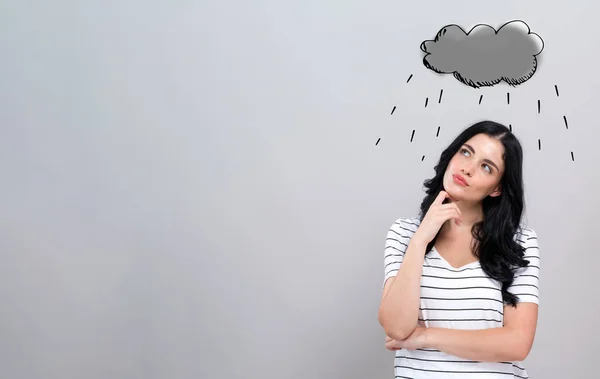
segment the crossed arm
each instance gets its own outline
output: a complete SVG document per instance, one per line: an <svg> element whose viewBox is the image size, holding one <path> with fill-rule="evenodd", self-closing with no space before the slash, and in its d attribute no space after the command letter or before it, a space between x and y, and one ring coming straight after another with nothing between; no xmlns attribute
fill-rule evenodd
<svg viewBox="0 0 600 379"><path fill-rule="evenodd" d="M428 328L418 324L409 336L403 339L395 339L389 337L386 344L387 348L392 350L405 349L432 348L465 359L490 362L521 361L525 359L529 353L533 344L536 329L538 313L538 305L534 303L523 302L517 304L516 308L506 305L504 309L504 327L475 330L463 330L432 327Z"/></svg>

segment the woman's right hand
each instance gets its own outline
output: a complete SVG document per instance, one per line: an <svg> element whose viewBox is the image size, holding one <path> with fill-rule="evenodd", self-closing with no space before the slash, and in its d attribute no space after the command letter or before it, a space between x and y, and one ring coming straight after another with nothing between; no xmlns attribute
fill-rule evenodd
<svg viewBox="0 0 600 379"><path fill-rule="evenodd" d="M432 241L437 234L444 223L450 219L454 219L457 225L460 225L462 221L462 214L458 206L452 202L444 204L443 203L446 198L451 198L448 193L444 191L441 191L429 208L413 237L418 239L422 243L427 244Z"/></svg>

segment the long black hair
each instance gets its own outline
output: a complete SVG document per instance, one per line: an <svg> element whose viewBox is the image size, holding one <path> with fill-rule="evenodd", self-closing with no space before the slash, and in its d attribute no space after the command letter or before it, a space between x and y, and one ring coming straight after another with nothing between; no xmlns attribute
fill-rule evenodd
<svg viewBox="0 0 600 379"><path fill-rule="evenodd" d="M494 197L488 196L482 201L483 215L483 220L474 224L471 232L475 240L475 254L479 259L482 269L488 276L501 282L502 286L501 290L504 303L516 306L517 300L516 296L506 291L514 279L514 268L527 266L529 262L523 259L525 249L516 241L515 236L520 230L520 224L524 208L524 191L522 169L523 154L521 144L512 132L505 126L497 122L485 120L474 124L462 131L455 139L441 154L438 164L434 168L436 176L424 181L426 195L421 203L419 217L422 221L429 208L443 187L443 177L450 161L467 140L476 135L483 133L500 141L503 145L505 150L503 158L505 167L505 171L500 181L501 195ZM426 250L427 254L433 247L440 232L434 238L428 245Z"/></svg>

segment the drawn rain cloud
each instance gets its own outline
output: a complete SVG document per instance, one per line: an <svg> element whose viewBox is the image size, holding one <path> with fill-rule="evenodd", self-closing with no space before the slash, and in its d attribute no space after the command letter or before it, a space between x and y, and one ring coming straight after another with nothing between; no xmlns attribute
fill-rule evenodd
<svg viewBox="0 0 600 379"><path fill-rule="evenodd" d="M503 81L514 88L531 79L538 69L539 56L544 48L544 42L538 34L532 32L528 25L520 20L513 20L502 25L497 31L491 25L479 24L473 27L468 33L457 24L448 24L441 28L433 40L424 40L419 47L425 53L422 62L427 69L440 74L452 74L461 83L473 88L492 87ZM420 139L420 131L413 129L409 133L411 143ZM439 137L442 126L436 125L437 131L423 131L424 135ZM442 104L442 99L445 95L444 89L440 89L438 103ZM541 115L541 100L537 98L537 113ZM565 128L569 129L567 115L562 116ZM511 105L510 92L506 92L506 104ZM538 150L542 151L542 138L537 138ZM426 96L423 107L428 108L430 98ZM412 83L413 74L409 74L406 84ZM554 88L557 97L560 97L558 87L555 83ZM391 115L396 114L397 106L393 105ZM508 124L509 131L514 133L513 124ZM482 104L484 94L480 94L478 102ZM383 138L379 137L374 145L378 146ZM574 152L570 151L571 160L575 161ZM422 154L421 162L426 158Z"/></svg>
<svg viewBox="0 0 600 379"><path fill-rule="evenodd" d="M543 50L544 44L539 35L532 33L527 24L518 20L509 22L500 27L497 31L489 25L479 24L472 28L467 34L460 26L452 24L441 28L434 39L422 42L421 49L426 54L422 62L427 68L441 74L453 74L455 78L464 84L474 88L485 86L493 86L503 81L512 86L520 85L530 79L536 71L538 62L537 57Z"/></svg>

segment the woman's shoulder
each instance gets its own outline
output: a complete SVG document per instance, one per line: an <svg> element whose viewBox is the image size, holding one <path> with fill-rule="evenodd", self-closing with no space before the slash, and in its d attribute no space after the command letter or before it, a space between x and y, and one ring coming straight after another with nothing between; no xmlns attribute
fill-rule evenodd
<svg viewBox="0 0 600 379"><path fill-rule="evenodd" d="M537 237L537 235L536 231L532 228L523 224L520 224L515 233L515 239L522 241L526 241L528 238Z"/></svg>
<svg viewBox="0 0 600 379"><path fill-rule="evenodd" d="M396 218L390 227L390 231L403 234L404 235L408 234L409 236L415 233L419 226L421 221L418 216L405 216Z"/></svg>
<svg viewBox="0 0 600 379"><path fill-rule="evenodd" d="M515 233L514 237L515 241L521 245L526 248L536 248L538 245L538 236L536 232L533 228L524 225L520 225Z"/></svg>

